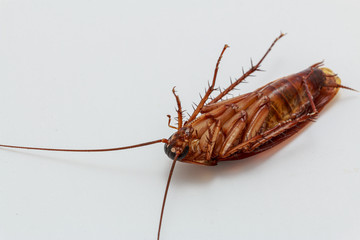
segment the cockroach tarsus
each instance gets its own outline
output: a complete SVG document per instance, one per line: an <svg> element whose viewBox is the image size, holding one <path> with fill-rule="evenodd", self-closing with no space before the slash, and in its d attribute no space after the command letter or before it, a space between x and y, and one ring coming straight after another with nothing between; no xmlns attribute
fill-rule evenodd
<svg viewBox="0 0 360 240"><path fill-rule="evenodd" d="M221 52L216 64L212 81L201 100L187 120L183 121L183 111L180 99L173 88L172 92L176 100L177 106L177 126L172 126L170 114L167 126L177 130L169 139L161 139L129 146L103 149L68 149L46 148L6 145L0 145L2 147L35 150L77 152L95 152L114 151L140 147L157 143L164 143L165 153L173 160L166 186L160 216L157 236L159 240L166 199L171 179L177 161L210 166L215 166L218 162L243 159L271 148L292 136L315 118L327 103L331 101L340 88L355 90L342 85L340 78L329 69L322 66L322 62L317 63L298 73L273 81L254 91L235 97L223 100L234 88L256 71L260 71L261 64L278 40L285 35L281 33L272 43L260 60L254 65L252 61L250 69L232 83L215 97L209 98L215 90L215 84L220 62L225 51L229 46L225 45Z"/></svg>

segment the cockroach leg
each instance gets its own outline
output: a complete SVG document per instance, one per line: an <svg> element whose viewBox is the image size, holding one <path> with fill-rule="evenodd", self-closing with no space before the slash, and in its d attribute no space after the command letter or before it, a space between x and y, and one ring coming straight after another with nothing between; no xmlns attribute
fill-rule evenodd
<svg viewBox="0 0 360 240"><path fill-rule="evenodd" d="M233 127L224 141L223 146L220 151L220 157L224 157L228 155L228 152L230 148L234 145L234 141L241 135L242 135L243 131L246 126L247 118L247 114L245 111L241 111L239 119L236 122Z"/></svg>
<svg viewBox="0 0 360 240"><path fill-rule="evenodd" d="M221 127L220 120L217 120L215 124L214 130L212 134L208 136L210 136L210 138L207 147L206 156L206 160L209 161L211 160L211 158L215 144L220 132ZM209 130L210 132L210 129Z"/></svg>
<svg viewBox="0 0 360 240"><path fill-rule="evenodd" d="M176 94L175 87L173 87L172 92L176 99L178 109L176 110L178 115L178 126L177 130L179 130L182 126L182 114L183 114L181 105L180 98Z"/></svg>
<svg viewBox="0 0 360 240"><path fill-rule="evenodd" d="M190 117L187 122L190 122L194 120L200 112L203 107L208 99L210 95L214 90L216 79L219 67L220 62L225 51L229 46L226 44L225 44L221 53L218 59L214 72L214 74L211 86L209 86L209 87L205 94L191 116Z"/></svg>
<svg viewBox="0 0 360 240"><path fill-rule="evenodd" d="M171 117L172 116L168 115L167 116L169 120L168 121L168 125L169 127L177 130L177 127L171 125Z"/></svg>
<svg viewBox="0 0 360 240"><path fill-rule="evenodd" d="M308 75L303 79L303 84L305 88L305 91L309 100L311 107L313 111L313 114L318 114L318 111L313 100L313 97L308 86L309 85L308 80L309 82L309 78L313 73L315 68L316 68L322 65L323 63L324 62L320 62L315 64L310 67L310 71Z"/></svg>
<svg viewBox="0 0 360 240"><path fill-rule="evenodd" d="M263 144L280 135L285 133L288 130L294 127L298 124L312 119L314 117L314 113L311 113L304 115L295 119L289 120L286 122L277 126L272 129L270 129L264 133L255 137L236 146L231 149L223 156L221 156L225 158L228 157L237 152L241 150L244 152L251 152Z"/></svg>
<svg viewBox="0 0 360 240"><path fill-rule="evenodd" d="M268 140L282 134L286 133L284 132L296 126L300 123L307 121L309 121L313 119L315 114L313 113L308 113L310 114L303 115L303 116L293 120L291 120L283 125L278 128L280 129L274 130L271 134L271 130L267 135L266 133L264 134L262 139L257 143L256 143L249 148L249 151L252 151L261 145L265 143L265 139L266 141L270 141Z"/></svg>
<svg viewBox="0 0 360 240"><path fill-rule="evenodd" d="M249 76L256 71L260 71L259 67L263 61L269 53L278 40L282 38L285 34L283 33L281 33L273 42L268 49L261 59L260 59L256 65L253 65L251 62L251 66L250 69L234 82L227 88L224 90L217 96L211 101L210 100L209 104L215 103L222 99L225 96L239 84Z"/></svg>

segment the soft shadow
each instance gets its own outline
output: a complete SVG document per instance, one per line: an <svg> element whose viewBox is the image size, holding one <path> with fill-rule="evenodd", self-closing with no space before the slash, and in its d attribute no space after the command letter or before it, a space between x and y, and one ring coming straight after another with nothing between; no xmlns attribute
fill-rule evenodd
<svg viewBox="0 0 360 240"><path fill-rule="evenodd" d="M314 124L316 124L316 122L307 125L297 133L288 139L274 147L270 149L251 157L241 160L237 160L225 162L221 162L216 166L202 166L185 163L179 163L175 170L174 176L174 180L177 185L200 184L207 184L211 181L218 177L223 178L227 177L231 177L245 172L249 172L254 170L266 161L270 161L271 159L276 157L277 152L284 148L288 144L295 139L298 134L303 134L310 127ZM335 104L340 105L346 101L354 100L352 96L340 99L336 96L321 112L319 118L327 112Z"/></svg>
<svg viewBox="0 0 360 240"><path fill-rule="evenodd" d="M271 158L275 158L278 151L279 151L287 144L293 139L291 138L268 150L251 157L242 160L238 160L221 162L216 166L202 166L185 163L180 163L175 170L174 176L174 180L177 185L200 184L207 184L211 181L218 177L223 178L227 177L227 178L241 174L245 172L249 172L254 170L266 161L271 160Z"/></svg>

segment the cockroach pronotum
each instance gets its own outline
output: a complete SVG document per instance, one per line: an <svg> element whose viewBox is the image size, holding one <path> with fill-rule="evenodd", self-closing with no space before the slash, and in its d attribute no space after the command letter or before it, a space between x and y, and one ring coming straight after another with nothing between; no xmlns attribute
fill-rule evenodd
<svg viewBox="0 0 360 240"><path fill-rule="evenodd" d="M36 150L75 152L96 152L121 150L140 147L157 143L164 143L165 153L173 160L166 185L160 216L157 239L160 238L161 227L165 204L170 183L175 165L177 161L208 166L216 166L218 162L243 159L255 155L273 147L292 136L317 117L319 113L334 97L340 88L354 90L341 84L340 78L329 69L322 66L322 62L314 64L301 72L278 79L252 92L224 100L233 89L256 71L261 71L260 66L263 61L277 41L285 35L281 33L272 43L264 55L255 65L251 63L250 69L232 83L215 97L210 96L216 90L215 83L221 59L228 45L224 46L217 61L212 82L192 114L184 122L183 111L179 97L175 91L174 87L172 91L177 103L177 126L171 126L171 117L169 116L168 126L177 130L169 139L161 139L130 146L104 149L66 149L31 147L8 145L0 145L0 147Z"/></svg>

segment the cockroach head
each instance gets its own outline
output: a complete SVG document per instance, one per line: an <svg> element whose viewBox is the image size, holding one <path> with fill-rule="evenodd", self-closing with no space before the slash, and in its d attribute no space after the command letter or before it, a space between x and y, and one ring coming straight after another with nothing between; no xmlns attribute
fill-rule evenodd
<svg viewBox="0 0 360 240"><path fill-rule="evenodd" d="M175 133L168 139L168 143L165 143L164 150L170 159L174 159L177 154L178 156L177 160L181 160L186 156L189 151L189 141L192 135L193 131L194 130L190 127L183 127Z"/></svg>

